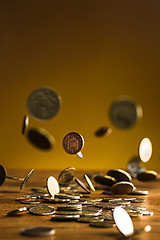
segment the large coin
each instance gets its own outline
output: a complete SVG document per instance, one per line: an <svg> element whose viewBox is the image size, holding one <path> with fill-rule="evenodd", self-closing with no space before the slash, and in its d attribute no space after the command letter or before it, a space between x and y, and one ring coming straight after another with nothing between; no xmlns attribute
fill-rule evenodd
<svg viewBox="0 0 160 240"><path fill-rule="evenodd" d="M122 194L126 194L130 192L134 189L134 185L130 182L128 182L122 181L124 182L119 182L115 184L111 187L111 190L113 194L117 194L121 195Z"/></svg>
<svg viewBox="0 0 160 240"><path fill-rule="evenodd" d="M63 184L68 183L73 180L74 176L73 173L74 173L76 169L72 167L67 167L69 168L66 168L60 173L58 178L59 184Z"/></svg>
<svg viewBox="0 0 160 240"><path fill-rule="evenodd" d="M81 148L82 150L84 144L84 140L82 136L79 134L75 132L71 132L67 134L63 139L63 144L62 142L65 151L70 154L76 154L81 151Z"/></svg>
<svg viewBox="0 0 160 240"><path fill-rule="evenodd" d="M47 236L54 235L55 233L55 232L54 228L48 227L34 227L32 228L28 228L22 231L21 234L27 236Z"/></svg>
<svg viewBox="0 0 160 240"><path fill-rule="evenodd" d="M128 98L119 98L119 99L112 103L111 107L109 112L110 118L114 125L122 129L126 129L130 128L135 125L139 118L143 117L141 116L143 115L141 106L136 103L132 100Z"/></svg>
<svg viewBox="0 0 160 240"><path fill-rule="evenodd" d="M51 176L47 178L46 185L48 192L53 198L54 196L54 195L60 192L60 190L58 182L53 176Z"/></svg>
<svg viewBox="0 0 160 240"><path fill-rule="evenodd" d="M116 181L120 182L121 181L126 181L130 182L132 179L130 175L130 174L125 171L121 169L112 169L108 171L107 174L108 175L116 179Z"/></svg>
<svg viewBox="0 0 160 240"><path fill-rule="evenodd" d="M34 119L41 121L45 121L50 119L54 117L58 112L60 108L60 98L55 91L50 88L46 87L42 87L32 91L27 100L27 107L29 112Z"/></svg>
<svg viewBox="0 0 160 240"><path fill-rule="evenodd" d="M54 207L52 207L44 205L38 205L40 206L36 206L29 208L29 212L35 215L45 216L46 215L51 215L55 213Z"/></svg>

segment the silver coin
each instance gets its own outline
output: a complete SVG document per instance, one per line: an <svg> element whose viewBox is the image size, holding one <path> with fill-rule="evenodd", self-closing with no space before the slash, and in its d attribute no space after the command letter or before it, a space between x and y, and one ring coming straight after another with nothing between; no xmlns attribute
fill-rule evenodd
<svg viewBox="0 0 160 240"><path fill-rule="evenodd" d="M36 89L32 92L30 94L27 100L27 107L29 112L31 116L37 120L42 121L50 120L52 118L57 114L60 108L60 98L56 92L52 89L47 87L43 87Z"/></svg>
<svg viewBox="0 0 160 240"><path fill-rule="evenodd" d="M127 170L130 174L132 177L136 177L138 173L139 175L139 173L144 171L146 170L143 166L142 167L140 163L141 161L139 157L140 156L133 156L130 160L127 165Z"/></svg>
<svg viewBox="0 0 160 240"><path fill-rule="evenodd" d="M95 188L89 177L85 174L84 173L84 177L89 187L92 191L95 191Z"/></svg>
<svg viewBox="0 0 160 240"><path fill-rule="evenodd" d="M75 195L71 195L59 193L60 194L55 194L54 198L55 197L56 198L65 199L76 200L80 200L80 196L76 195L75 197Z"/></svg>
<svg viewBox="0 0 160 240"><path fill-rule="evenodd" d="M76 170L76 169L72 167L67 167L69 168L65 168L59 175L58 180L59 184L69 183L69 182L73 180L74 176L75 175L73 175Z"/></svg>
<svg viewBox="0 0 160 240"><path fill-rule="evenodd" d="M25 229L22 231L21 232L22 235L29 236L50 236L55 234L55 232L54 228L48 227L32 227L34 228L29 228Z"/></svg>
<svg viewBox="0 0 160 240"><path fill-rule="evenodd" d="M76 204L72 205L65 205L57 206L57 211L78 211L82 210L82 205L80 204Z"/></svg>
<svg viewBox="0 0 160 240"><path fill-rule="evenodd" d="M32 204L37 205L35 204L40 204L42 202L32 199L34 200L29 200L31 199L27 200L24 200L20 202L23 204Z"/></svg>
<svg viewBox="0 0 160 240"><path fill-rule="evenodd" d="M142 116L143 114L142 109L140 105L136 103L132 100L128 98L119 98L119 99L112 103L112 104L109 111L109 115L112 122L116 127L123 129L127 129L133 127Z"/></svg>
<svg viewBox="0 0 160 240"><path fill-rule="evenodd" d="M132 203L142 203L146 201L145 199L137 198L126 198L123 200L130 201Z"/></svg>
<svg viewBox="0 0 160 240"><path fill-rule="evenodd" d="M94 222L101 221L101 222L105 220L103 219L99 219L98 217L88 216L80 216L80 219L79 217L77 221L80 222L85 223L89 223Z"/></svg>
<svg viewBox="0 0 160 240"><path fill-rule="evenodd" d="M90 192L86 186L80 179L76 178L75 179L76 183L83 189L88 193L90 193Z"/></svg>
<svg viewBox="0 0 160 240"><path fill-rule="evenodd" d="M29 116L27 115L25 115L23 120L22 129L22 133L24 136L27 126L28 128L29 122Z"/></svg>
<svg viewBox="0 0 160 240"><path fill-rule="evenodd" d="M17 216L24 213L24 212L28 211L27 207L23 207L23 208L16 209L7 213L7 216Z"/></svg>
<svg viewBox="0 0 160 240"><path fill-rule="evenodd" d="M20 187L20 189L23 189L26 185L28 181L32 175L34 171L34 169L32 169L25 178L22 183Z"/></svg>
<svg viewBox="0 0 160 240"><path fill-rule="evenodd" d="M47 215L51 215L55 213L54 207L52 207L44 205L38 205L40 206L35 206L29 209L29 212L35 215L39 215L42 216Z"/></svg>
<svg viewBox="0 0 160 240"><path fill-rule="evenodd" d="M43 202L52 203L69 203L70 201L70 199L63 199L51 197L46 197L42 199L45 201Z"/></svg>
<svg viewBox="0 0 160 240"><path fill-rule="evenodd" d="M78 215L56 215L51 218L51 221L75 221L76 220L81 216L77 214Z"/></svg>

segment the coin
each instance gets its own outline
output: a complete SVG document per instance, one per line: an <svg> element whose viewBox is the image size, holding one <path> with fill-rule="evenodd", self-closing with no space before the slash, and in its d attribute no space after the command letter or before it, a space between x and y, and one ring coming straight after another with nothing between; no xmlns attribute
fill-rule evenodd
<svg viewBox="0 0 160 240"><path fill-rule="evenodd" d="M65 151L70 154L76 154L81 151L81 148L82 150L84 144L84 140L82 136L79 134L75 132L71 132L66 135L65 136L63 139L63 144L62 142Z"/></svg>
<svg viewBox="0 0 160 240"><path fill-rule="evenodd" d="M127 194L130 195L146 195L150 192L149 191L145 190L134 190L131 192Z"/></svg>
<svg viewBox="0 0 160 240"><path fill-rule="evenodd" d="M54 197L57 198L65 199L76 200L80 200L80 196L76 195L75 197L75 195L71 195L59 193L57 194L55 194Z"/></svg>
<svg viewBox="0 0 160 240"><path fill-rule="evenodd" d="M112 122L115 126L121 129L128 129L134 126L137 122L142 116L143 114L142 109L140 105L136 103L132 100L128 98L122 98L122 97L112 103L109 110L109 115Z"/></svg>
<svg viewBox="0 0 160 240"><path fill-rule="evenodd" d="M99 184L111 186L116 183L116 182L115 178L107 175L97 174L99 175L95 175L94 178L95 182L99 183Z"/></svg>
<svg viewBox="0 0 160 240"><path fill-rule="evenodd" d="M60 102L61 102L60 98L56 92L52 89L47 87L40 87L31 92L27 100L27 107L29 112L31 116L37 120L42 121L50 120L52 118L57 114L60 108Z"/></svg>
<svg viewBox="0 0 160 240"><path fill-rule="evenodd" d="M49 150L53 148L54 143L54 139L52 135L45 130L41 128L30 128L29 130L28 128L27 135L26 133L27 138L31 144L39 149L44 150Z"/></svg>
<svg viewBox="0 0 160 240"><path fill-rule="evenodd" d="M139 155L140 159L144 162L148 162L151 157L152 153L152 144L149 138L143 138L140 143L139 146Z"/></svg>
<svg viewBox="0 0 160 240"><path fill-rule="evenodd" d="M34 227L32 228L27 228L22 231L21 232L22 235L29 236L50 236L55 234L55 232L54 228L48 227Z"/></svg>
<svg viewBox="0 0 160 240"><path fill-rule="evenodd" d="M22 129L22 133L24 136L27 126L28 128L29 122L29 116L27 115L25 115L23 120Z"/></svg>
<svg viewBox="0 0 160 240"><path fill-rule="evenodd" d="M83 157L83 155L81 151L77 153L77 156L82 159Z"/></svg>
<svg viewBox="0 0 160 240"><path fill-rule="evenodd" d="M95 136L97 137L108 136L110 133L111 135L112 129L108 127L101 127L95 131Z"/></svg>
<svg viewBox="0 0 160 240"><path fill-rule="evenodd" d="M79 217L77 221L80 222L84 223L88 223L96 221L104 221L104 219L99 219L98 217L88 216L80 216L80 219Z"/></svg>
<svg viewBox="0 0 160 240"><path fill-rule="evenodd" d="M137 174L146 170L142 165L141 167L140 161L141 161L139 157L140 156L133 156L129 162L128 162L127 166L127 170L130 174L131 176L136 178Z"/></svg>
<svg viewBox="0 0 160 240"><path fill-rule="evenodd" d="M20 189L23 189L26 185L28 181L32 175L34 171L34 169L32 169L25 178L22 183L20 187Z"/></svg>
<svg viewBox="0 0 160 240"><path fill-rule="evenodd" d="M58 180L59 184L69 183L69 182L73 180L74 176L75 175L73 175L76 170L76 169L72 167L67 167L69 168L65 168L59 175Z"/></svg>
<svg viewBox="0 0 160 240"><path fill-rule="evenodd" d="M113 194L117 194L121 195L122 194L126 194L130 192L134 189L134 185L130 182L128 182L122 181L124 182L119 182L115 184L111 187L111 192L112 190Z"/></svg>
<svg viewBox="0 0 160 240"><path fill-rule="evenodd" d="M89 177L85 174L84 173L84 177L89 187L92 191L96 191L95 190L94 186Z"/></svg>
<svg viewBox="0 0 160 240"><path fill-rule="evenodd" d="M78 215L56 215L52 217L51 216L51 221L75 221L76 220L81 216L77 214Z"/></svg>
<svg viewBox="0 0 160 240"><path fill-rule="evenodd" d="M80 179L76 178L75 179L75 180L79 186L83 189L88 193L90 193L90 191L88 190L86 186Z"/></svg>
<svg viewBox="0 0 160 240"><path fill-rule="evenodd" d="M22 200L21 203L24 204L36 204L34 205L39 204L42 202L32 199L25 199L27 200Z"/></svg>
<svg viewBox="0 0 160 240"><path fill-rule="evenodd" d="M80 204L75 204L71 205L65 205L57 206L57 211L81 211L82 209L82 205Z"/></svg>
<svg viewBox="0 0 160 240"><path fill-rule="evenodd" d="M6 172L5 168L1 165L0 166L0 186L3 184L6 178Z"/></svg>
<svg viewBox="0 0 160 240"><path fill-rule="evenodd" d="M143 215L141 212L131 211L127 211L127 212L131 218L141 218Z"/></svg>
<svg viewBox="0 0 160 240"><path fill-rule="evenodd" d="M37 206L31 207L29 210L29 212L35 215L39 215L42 216L47 215L51 215L55 213L54 207L52 207L44 205L39 205Z"/></svg>
<svg viewBox="0 0 160 240"><path fill-rule="evenodd" d="M129 173L121 169L112 169L108 171L107 174L108 175L116 179L116 181L120 182L122 181L126 181L130 182L132 179Z"/></svg>
<svg viewBox="0 0 160 240"><path fill-rule="evenodd" d="M91 222L89 225L93 227L104 228L111 228L117 225L114 224L114 223L102 221L103 222Z"/></svg>
<svg viewBox="0 0 160 240"><path fill-rule="evenodd" d="M141 181L152 181L156 179L158 174L156 174L158 173L152 170L148 170L144 172L140 172L137 176L137 179Z"/></svg>
<svg viewBox="0 0 160 240"><path fill-rule="evenodd" d="M47 178L46 185L48 192L51 196L53 196L58 193L60 192L59 184L58 183L56 179L52 176L51 176Z"/></svg>
<svg viewBox="0 0 160 240"><path fill-rule="evenodd" d="M145 199L137 198L125 198L124 200L130 201L132 203L142 203L146 201Z"/></svg>
<svg viewBox="0 0 160 240"><path fill-rule="evenodd" d="M70 201L70 199L63 199L52 197L46 197L42 199L45 201L43 202L52 203L69 203Z"/></svg>
<svg viewBox="0 0 160 240"><path fill-rule="evenodd" d="M25 213L23 212L28 211L27 207L23 207L23 208L16 209L7 213L7 216L20 216L18 215Z"/></svg>

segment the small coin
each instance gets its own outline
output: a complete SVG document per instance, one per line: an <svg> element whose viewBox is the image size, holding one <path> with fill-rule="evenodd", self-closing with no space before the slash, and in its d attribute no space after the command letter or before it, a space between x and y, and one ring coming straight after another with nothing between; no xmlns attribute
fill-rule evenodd
<svg viewBox="0 0 160 240"><path fill-rule="evenodd" d="M93 227L104 228L111 228L116 226L115 223L107 222L103 221L101 222L91 222L89 225Z"/></svg>
<svg viewBox="0 0 160 240"><path fill-rule="evenodd" d="M23 208L16 209L7 213L7 216L19 216L19 215L24 213L24 212L28 211L27 207L23 207Z"/></svg>
<svg viewBox="0 0 160 240"><path fill-rule="evenodd" d="M149 191L145 190L134 190L131 192L127 194L130 195L146 195L150 192Z"/></svg>
<svg viewBox="0 0 160 240"><path fill-rule="evenodd" d="M76 183L83 189L88 193L90 193L90 192L86 186L80 179L76 178L75 179Z"/></svg>
<svg viewBox="0 0 160 240"><path fill-rule="evenodd" d="M105 127L101 127L94 132L96 133L94 133L96 137L99 137L108 136L110 133L111 135L112 129L108 127L103 126Z"/></svg>
<svg viewBox="0 0 160 240"><path fill-rule="evenodd" d="M113 102L110 107L109 114L111 120L113 124L117 127L121 129L128 129L134 126L141 117L142 117L143 113L141 106L133 101L133 100L127 97L120 97L120 98Z"/></svg>
<svg viewBox="0 0 160 240"><path fill-rule="evenodd" d="M78 215L54 215L51 219L51 221L75 221L76 220L81 216L77 214Z"/></svg>
<svg viewBox="0 0 160 240"><path fill-rule="evenodd" d="M83 157L83 155L81 151L77 153L77 156L82 159Z"/></svg>
<svg viewBox="0 0 160 240"><path fill-rule="evenodd" d="M141 181L152 181L156 179L158 174L156 174L158 173L152 170L148 170L144 172L139 172L141 173L137 174L137 179Z"/></svg>
<svg viewBox="0 0 160 240"><path fill-rule="evenodd" d="M69 168L65 168L59 175L58 180L59 184L69 183L69 182L73 180L74 176L74 171L75 173L76 169L72 167L67 167Z"/></svg>
<svg viewBox="0 0 160 240"><path fill-rule="evenodd" d="M122 181L126 181L130 182L132 179L129 173L121 169L112 169L108 171L107 174L108 175L116 179L116 181L120 182Z"/></svg>
<svg viewBox="0 0 160 240"><path fill-rule="evenodd" d="M81 148L82 150L84 144L84 140L82 136L79 134L75 132L71 132L69 133L63 138L63 142L62 143L65 151L69 154L76 154L81 151Z"/></svg>
<svg viewBox="0 0 160 240"><path fill-rule="evenodd" d="M48 192L51 196L53 196L58 193L60 192L60 190L58 182L53 176L51 176L47 178L46 185Z"/></svg>
<svg viewBox="0 0 160 240"><path fill-rule="evenodd" d="M0 166L0 186L3 184L6 178L6 172L5 168L1 165Z"/></svg>
<svg viewBox="0 0 160 240"><path fill-rule="evenodd" d="M103 213L99 216L102 217L103 220L108 221L113 221L114 219L113 218L113 214L107 214L109 213L105 214L107 213Z"/></svg>
<svg viewBox="0 0 160 240"><path fill-rule="evenodd" d="M60 102L61 102L60 98L56 92L52 89L47 87L40 87L31 92L27 100L27 107L29 112L31 116L37 120L42 121L50 120L51 118L55 117L58 112L60 108Z"/></svg>
<svg viewBox="0 0 160 240"><path fill-rule="evenodd" d="M77 204L78 203L82 204L83 203L78 200L70 200L69 204L73 205L71 204Z"/></svg>
<svg viewBox="0 0 160 240"><path fill-rule="evenodd" d="M65 199L76 200L80 200L80 196L76 195L75 197L75 195L71 195L59 193L57 195L56 193L54 197L56 198Z"/></svg>
<svg viewBox="0 0 160 240"><path fill-rule="evenodd" d="M144 162L148 162L151 157L152 153L152 144L149 138L143 138L140 143L139 146L139 155L140 159Z"/></svg>
<svg viewBox="0 0 160 240"><path fill-rule="evenodd" d="M122 205L120 204L125 205L130 205L131 201L126 200L122 199L120 200L116 200L112 199L114 200L109 200L109 203L117 204Z"/></svg>
<svg viewBox="0 0 160 240"><path fill-rule="evenodd" d="M78 214L81 216L88 217L89 216L93 217L101 215L100 214L100 213L98 210L97 212L93 211L87 211L81 210L83 211L79 211Z"/></svg>
<svg viewBox="0 0 160 240"><path fill-rule="evenodd" d="M29 122L29 116L27 115L25 115L23 120L22 129L22 133L24 136L27 126L28 128Z"/></svg>
<svg viewBox="0 0 160 240"><path fill-rule="evenodd" d="M79 215L80 211L56 211L55 214L58 215Z"/></svg>
<svg viewBox="0 0 160 240"><path fill-rule="evenodd" d="M81 211L82 209L82 205L80 204L75 204L71 205L65 205L57 206L57 211Z"/></svg>
<svg viewBox="0 0 160 240"><path fill-rule="evenodd" d="M153 216L154 214L155 213L151 211L141 210L140 209L140 214L141 212L143 216Z"/></svg>
<svg viewBox="0 0 160 240"><path fill-rule="evenodd" d="M94 180L95 182L100 184L105 185L111 186L116 183L116 182L115 178L107 175L97 174L99 175L95 175L94 178Z"/></svg>
<svg viewBox="0 0 160 240"><path fill-rule="evenodd" d="M96 191L95 190L94 186L89 177L85 174L84 173L84 177L89 187L92 191Z"/></svg>
<svg viewBox="0 0 160 240"><path fill-rule="evenodd" d="M123 209L124 207L126 211L137 211L137 212L141 211L145 211L146 209L147 208L140 205L133 205L135 206L131 205L129 206L124 206Z"/></svg>
<svg viewBox="0 0 160 240"><path fill-rule="evenodd" d="M24 204L36 204L34 205L39 204L42 202L32 199L25 199L27 200L22 200L21 203Z"/></svg>
<svg viewBox="0 0 160 240"><path fill-rule="evenodd" d="M69 203L70 201L70 199L63 199L52 197L46 197L42 199L45 201L43 202L52 203Z"/></svg>
<svg viewBox="0 0 160 240"><path fill-rule="evenodd" d="M55 232L54 228L48 227L32 227L34 228L30 228L24 229L21 233L22 235L29 236L50 236L55 234Z"/></svg>
<svg viewBox="0 0 160 240"><path fill-rule="evenodd" d="M26 135L28 140L31 144L39 149L44 150L49 150L53 148L54 144L54 139L52 135L45 130L41 128L29 128L27 131Z"/></svg>
<svg viewBox="0 0 160 240"><path fill-rule="evenodd" d="M34 169L32 169L25 178L22 183L20 187L20 189L23 189L26 185L28 181L32 175L34 171Z"/></svg>
<svg viewBox="0 0 160 240"><path fill-rule="evenodd" d="M51 215L55 213L54 207L52 207L44 205L38 205L40 206L35 206L30 208L29 211L31 213L35 215L39 215L42 216L47 215Z"/></svg>
<svg viewBox="0 0 160 240"><path fill-rule="evenodd" d="M133 218L141 218L143 215L141 212L133 211L127 211L130 217Z"/></svg>
<svg viewBox="0 0 160 240"><path fill-rule="evenodd" d="M122 194L126 194L130 192L134 189L134 185L130 182L128 182L122 181L124 182L119 182L115 184L111 187L111 192L112 190L113 194L117 194L121 195Z"/></svg>

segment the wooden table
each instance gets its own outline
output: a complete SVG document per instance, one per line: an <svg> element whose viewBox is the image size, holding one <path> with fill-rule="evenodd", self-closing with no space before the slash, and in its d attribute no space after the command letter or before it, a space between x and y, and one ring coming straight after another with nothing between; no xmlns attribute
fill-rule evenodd
<svg viewBox="0 0 160 240"><path fill-rule="evenodd" d="M31 215L28 213L22 216L14 217L10 217L6 216L7 212L27 205L25 205L15 201L16 198L28 193L31 192L31 187L44 186L47 178L51 175L57 177L61 171L42 171L36 170L25 188L21 190L19 188L21 184L20 182L6 179L4 183L0 188L0 239L5 239L20 240L29 238L30 239L36 239L36 237L25 237L19 234L25 228L36 226L45 226L54 227L56 232L54 236L40 238L43 239L66 240L70 239L83 240L89 240L118 239L120 235L116 227L115 228L103 229L90 227L88 223L68 222L56 222L50 221L51 216L39 216ZM133 219L135 230L149 224L152 228L151 232L147 233L142 233L139 235L132 237L132 239L144 239L146 240L151 239L153 240L160 239L160 180L158 180L151 182L146 183L133 180L133 182L138 189L145 190L149 190L149 194L146 196L140 196L138 197L146 199L146 202L142 204L150 211L154 212L154 216L144 216L140 219ZM8 176L15 176L24 177L28 172L28 170L19 171L12 170L8 170ZM92 196L106 197L102 193L102 191L96 191ZM83 173L79 172L79 176L83 177Z"/></svg>

